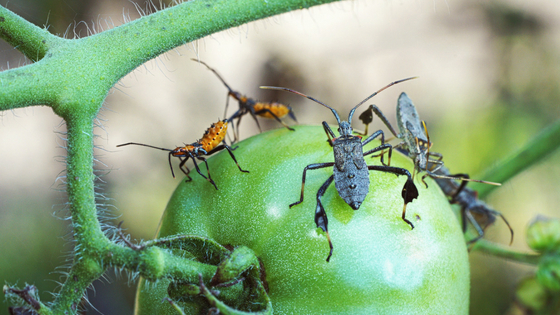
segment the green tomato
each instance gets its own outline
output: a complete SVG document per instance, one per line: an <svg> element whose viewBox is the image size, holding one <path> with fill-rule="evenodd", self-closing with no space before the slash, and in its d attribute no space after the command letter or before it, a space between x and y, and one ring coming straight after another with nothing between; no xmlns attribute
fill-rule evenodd
<svg viewBox="0 0 560 315"><path fill-rule="evenodd" d="M180 234L194 234L211 238L223 245L245 245L252 249L263 263L270 296L275 314L467 314L469 302L469 272L468 255L461 228L447 200L434 182L427 178L428 190L416 176L419 197L407 206L406 217L415 225L414 229L401 219L403 204L401 192L407 177L371 170L369 194L359 209L355 211L341 199L333 184L327 189L322 201L329 219L329 232L335 249L329 263L325 262L329 249L326 234L314 224L317 190L333 172L332 167L307 171L304 202L291 208L287 205L299 200L303 168L310 163L333 162L333 151L321 126L296 126L294 132L283 128L260 134L241 142L234 153L241 167L251 173L240 172L227 152L221 152L208 160L210 170L219 190L192 171L193 182L181 182L171 198L161 222L158 237ZM139 286L136 309L136 314L175 314L169 305L161 300L166 296L167 281L147 285L143 280ZM394 152L391 165L412 170L413 166L407 157ZM182 304L187 314L205 313L195 306ZM380 165L379 158L366 157L366 163ZM380 143L373 141L364 150L370 149Z"/></svg>

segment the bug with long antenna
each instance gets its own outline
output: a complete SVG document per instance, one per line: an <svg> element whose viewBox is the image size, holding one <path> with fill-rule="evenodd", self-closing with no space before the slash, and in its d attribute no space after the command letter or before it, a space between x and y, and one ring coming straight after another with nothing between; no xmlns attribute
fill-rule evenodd
<svg viewBox="0 0 560 315"><path fill-rule="evenodd" d="M449 170L444 167L441 154L429 151L432 145L425 122L420 120L418 113L413 103L404 91L399 97L397 105L397 123L400 133L398 134L385 116L377 106L372 105L358 117L366 125L366 129L373 119L374 113L379 117L395 137L403 140L392 148L410 157L415 165L415 172L425 171L422 181L426 186L425 177L429 176L435 180L445 194L450 198L450 202L461 205L463 230L465 233L467 220L472 223L479 236L468 243L473 243L484 236L485 229L495 222L497 216L501 217L508 227L511 233L511 243L513 239L513 230L503 215L478 199L476 191L466 188L467 183L471 181L494 185L501 185L501 184L481 180L471 179L468 174L450 174ZM430 159L434 156L438 159Z"/></svg>
<svg viewBox="0 0 560 315"><path fill-rule="evenodd" d="M408 78L391 83L372 94L351 109L347 121L342 121L335 109L314 98L288 88L281 87L261 86L261 88L287 91L307 98L331 110L337 120L339 136L337 137L325 120L322 124L334 154L334 162L308 164L303 171L300 200L290 204L290 208L303 202L304 196L304 189L307 171L329 167L333 167L333 174L322 185L319 189L316 196L317 204L315 212L315 222L318 228L322 229L326 234L330 249L327 259L328 263L333 253L333 247L328 230L328 217L320 200L329 186L334 180L337 192L342 199L355 210L359 209L369 191L369 170L380 171L400 175L404 175L408 177L401 192L404 202L402 218L413 230L414 226L406 217L406 205L418 197L418 191L413 182L410 172L403 168L387 166L367 165L363 157L384 150L392 150L391 145L384 142L384 132L379 130L362 141L362 137L353 135L351 123L354 112L357 108L382 91L393 85L414 78ZM365 152L363 150L363 146L381 136L381 145Z"/></svg>
<svg viewBox="0 0 560 315"><path fill-rule="evenodd" d="M130 145L138 145L170 152L168 155L169 164L173 178L175 177L171 161L171 157L178 157L181 161L179 165L180 170L186 175L187 179L186 181L191 181L192 179L189 174L190 170L185 164L189 159L193 160L196 171L204 178L212 184L218 190L217 186L211 177L206 158L203 156L208 156L221 150L226 149L241 172L249 173L249 171L241 169L233 153L233 149L225 143L225 136L227 132L228 124L228 120L222 120L211 125L211 127L206 130L202 138L190 144L186 144L182 147L178 147L174 149L168 149L140 143L131 142L122 144L116 146L119 147ZM208 176L204 176L196 162L197 160L204 162L206 166Z"/></svg>
<svg viewBox="0 0 560 315"><path fill-rule="evenodd" d="M216 70L212 68L204 62L193 58L192 60L200 63L205 66L216 75L228 90L224 115L226 118L230 97L231 97L238 101L239 109L227 120L230 121L237 120L235 126L232 124L234 139L231 143L236 143L239 139L239 127L242 117L249 113L253 119L254 119L260 132L262 132L257 116L276 120L289 130L293 131L295 130L279 119L287 115L296 122L298 122L291 107L287 105L276 102L262 102L246 96L232 89L225 81Z"/></svg>
<svg viewBox="0 0 560 315"><path fill-rule="evenodd" d="M484 202L478 199L478 193L474 190L470 189L466 187L467 182L463 180L460 184L456 181L448 177L438 177L434 179L446 196L450 197L450 203L459 205L461 209L462 224L463 232L467 232L467 219L475 229L478 235L473 239L469 240L467 244L473 244L484 236L486 229L496 221L496 217L500 217L508 227L511 235L509 244L512 244L514 237L514 231L504 216L499 212L493 209ZM434 172L442 175L451 176L448 169L443 166Z"/></svg>
<svg viewBox="0 0 560 315"><path fill-rule="evenodd" d="M398 98L396 114L397 118L398 134L396 131L383 113L376 105L372 105L358 117L366 126L366 135L368 125L373 121L373 112L378 116L395 137L402 140L401 142L392 147L410 157L413 161L415 166L413 176L417 173L422 172L426 172L421 179L424 185L428 187L424 179L428 176L435 178L444 178L448 177L454 180L469 181L500 186L501 184L487 181L472 179L466 174L462 174L446 175L435 172L443 166L443 156L439 153L430 151L431 146L433 145L430 141L426 123L420 120L417 110L411 100L405 92L402 92Z"/></svg>

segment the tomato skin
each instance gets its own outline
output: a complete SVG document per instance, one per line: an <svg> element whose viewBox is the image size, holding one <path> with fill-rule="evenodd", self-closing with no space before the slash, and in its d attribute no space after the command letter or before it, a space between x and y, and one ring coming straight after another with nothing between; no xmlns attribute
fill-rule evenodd
<svg viewBox="0 0 560 315"><path fill-rule="evenodd" d="M334 247L333 255L329 263L325 262L329 249L325 233L315 227L314 216L317 189L332 173L332 167L307 172L304 202L291 208L287 205L299 200L303 168L310 163L333 162L333 153L322 127L314 126L295 126L296 132L283 128L260 134L241 142L234 152L241 167L251 172L241 174L226 151L209 158L210 171L219 191L197 174L193 174L193 182L181 182L171 198L161 222L158 237L179 234L194 234L209 237L223 245L245 245L252 249L262 261L266 271L266 278L275 314L467 314L469 301L469 268L467 251L460 226L447 200L433 181L427 179L429 190L416 177L415 182L420 194L419 198L408 204L406 217L416 226L413 230L401 218L403 203L401 191L407 177L370 170L370 187L368 195L359 210L353 210L339 197L333 183L327 190L322 200L329 219L329 231ZM137 299L136 314L174 314L166 303L162 303L166 280L159 285L146 287L141 281ZM395 152L390 164L412 170L411 161ZM187 313L198 314L197 306L181 304ZM379 165L379 158L366 157L366 163Z"/></svg>

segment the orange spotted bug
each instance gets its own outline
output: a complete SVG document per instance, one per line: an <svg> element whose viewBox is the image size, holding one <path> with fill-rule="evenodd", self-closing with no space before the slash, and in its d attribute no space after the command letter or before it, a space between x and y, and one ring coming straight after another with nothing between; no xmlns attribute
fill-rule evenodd
<svg viewBox="0 0 560 315"><path fill-rule="evenodd" d="M260 116L262 117L276 120L289 130L294 131L294 129L290 127L279 118L289 115L293 120L297 122L297 120L290 106L275 102L261 102L248 97L232 89L218 73L217 71L209 66L205 62L195 59L191 59L202 64L215 74L228 90L224 115L224 118L226 116L229 103L229 97L231 97L238 101L239 105L239 109L227 120L231 121L238 119L234 128L232 123L232 128L234 131L234 143L238 141L239 126L243 116L249 113L255 121L258 127L260 132L262 132L262 130L256 116Z"/></svg>
<svg viewBox="0 0 560 315"><path fill-rule="evenodd" d="M148 147L165 151L169 151L169 163L172 175L175 178L171 161L172 156L177 157L181 160L179 167L187 177L187 181L191 181L192 179L189 175L190 170L185 164L189 158L193 160L195 168L200 175L214 185L215 188L218 189L215 183L211 178L208 164L204 155L209 156L216 152L226 149L234 161L241 172L249 173L248 171L241 169L232 151L235 150L225 143L225 136L227 132L228 124L228 120L223 120L212 124L211 127L206 130L202 138L193 143L184 145L183 147L178 147L173 150L144 144L131 142L122 144L116 146L120 147L128 145L138 145ZM208 174L207 178L200 170L196 162L197 159L204 162L206 166Z"/></svg>

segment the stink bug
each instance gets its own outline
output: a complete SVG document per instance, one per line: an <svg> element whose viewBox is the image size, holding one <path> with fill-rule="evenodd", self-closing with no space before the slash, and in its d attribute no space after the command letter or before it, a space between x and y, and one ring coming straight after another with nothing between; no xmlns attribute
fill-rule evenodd
<svg viewBox="0 0 560 315"><path fill-rule="evenodd" d="M296 118L291 107L290 106L275 102L261 102L248 97L232 89L218 73L217 71L206 64L206 63L196 59L190 59L202 64L215 74L228 90L226 101L226 105L224 113L224 117L226 116L230 97L231 97L238 101L239 109L227 120L230 121L237 119L235 127L231 126L234 132L234 137L233 144L238 141L239 126L243 116L249 113L255 121L260 132L262 132L262 130L256 116L260 116L265 118L274 119L280 123L289 130L294 131L294 129L290 127L279 118L289 115L293 120L297 122Z"/></svg>
<svg viewBox="0 0 560 315"><path fill-rule="evenodd" d="M169 149L138 143L131 142L122 144L116 146L120 147L128 145L136 145L148 147L169 152L168 158L172 176L175 178L171 161L171 156L178 157L181 161L179 165L180 170L187 176L187 181L191 181L192 179L189 175L190 169L184 165L189 158L193 160L195 168L200 175L214 185L215 188L218 189L215 183L211 178L210 173L206 159L202 156L209 156L216 152L226 149L236 164L240 171L248 173L248 171L241 169L233 153L233 149L225 143L225 136L227 132L228 122L226 119L212 124L211 127L206 130L202 138L190 144L173 149ZM207 178L200 170L196 162L197 159L204 162L206 166L208 174Z"/></svg>
<svg viewBox="0 0 560 315"><path fill-rule="evenodd" d="M307 98L331 110L337 121L338 125L339 137L336 137L329 125L324 120L322 124L334 153L334 162L308 164L303 171L300 201L290 204L290 208L303 202L306 171L323 168L333 167L333 174L322 184L317 193L317 204L315 214L315 224L326 233L329 244L330 251L326 260L329 261L333 252L333 247L328 230L328 218L322 204L321 199L329 185L334 181L338 193L343 200L355 210L359 209L369 190L369 170L381 171L401 175L408 176L401 193L404 202L402 218L413 229L413 224L406 217L406 205L418 197L418 192L413 182L410 172L403 168L387 166L367 165L364 159L365 156L387 149L391 152L392 148L390 144L384 143L384 135L381 129L362 141L362 136L356 136L352 134L353 130L351 126L352 117L356 109L368 100L385 89L396 84L413 78L409 78L393 82L374 93L362 101L351 110L347 121L341 121L336 110L314 98L288 88L264 86L260 88L288 91ZM363 146L380 136L382 145L363 153Z"/></svg>

